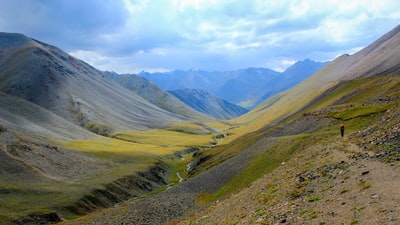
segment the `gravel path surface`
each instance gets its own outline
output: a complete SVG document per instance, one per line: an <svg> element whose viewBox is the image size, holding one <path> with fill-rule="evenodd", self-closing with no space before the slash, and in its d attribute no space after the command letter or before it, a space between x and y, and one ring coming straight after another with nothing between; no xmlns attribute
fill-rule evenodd
<svg viewBox="0 0 400 225"><path fill-rule="evenodd" d="M198 194L206 192L213 192L217 190L229 181L234 176L244 169L255 155L265 149L259 146L268 144L270 138L262 138L254 144L243 151L235 157L210 170L170 188L164 192L145 198L127 202L108 210L91 215L89 224L105 224L109 225L116 224L136 224L144 225L165 224L170 221L175 220L185 215L198 209L195 199ZM74 222L71 224L87 224L87 219L83 222Z"/></svg>

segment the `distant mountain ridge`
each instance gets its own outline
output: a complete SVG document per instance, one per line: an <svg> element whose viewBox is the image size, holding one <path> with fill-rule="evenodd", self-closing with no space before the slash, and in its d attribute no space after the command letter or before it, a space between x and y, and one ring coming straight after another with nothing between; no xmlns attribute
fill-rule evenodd
<svg viewBox="0 0 400 225"><path fill-rule="evenodd" d="M165 90L170 91L187 88L192 89L202 89L212 94L235 104L248 108L253 108L268 97L287 89L298 83L314 73L324 66L326 62L317 62L308 59L299 61L281 73L267 68L249 68L232 71L219 71L187 70L189 71L178 70L162 73L154 73L142 72L137 74L146 78Z"/></svg>
<svg viewBox="0 0 400 225"><path fill-rule="evenodd" d="M170 91L170 93L193 108L200 112L211 115L218 119L231 119L239 116L249 111L245 108L229 102L220 98L216 97L205 91L201 89L179 89L181 90Z"/></svg>

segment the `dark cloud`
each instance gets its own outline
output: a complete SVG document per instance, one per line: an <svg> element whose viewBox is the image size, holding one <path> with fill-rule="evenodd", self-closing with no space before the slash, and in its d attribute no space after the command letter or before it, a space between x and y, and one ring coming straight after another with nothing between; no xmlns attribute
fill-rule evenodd
<svg viewBox="0 0 400 225"><path fill-rule="evenodd" d="M32 37L37 38L52 44L56 44L66 49L87 48L102 44L102 36L110 33L117 32L123 27L127 18L127 13L122 2L110 0L102 0L101 2L96 0L70 0L66 1L60 0L12 0L8 1L2 1L0 9L0 22L1 28L5 31L23 33Z"/></svg>

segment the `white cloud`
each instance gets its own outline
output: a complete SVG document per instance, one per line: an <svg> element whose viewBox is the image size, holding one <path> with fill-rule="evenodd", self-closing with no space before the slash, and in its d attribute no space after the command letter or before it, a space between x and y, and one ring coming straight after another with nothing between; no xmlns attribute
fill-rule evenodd
<svg viewBox="0 0 400 225"><path fill-rule="evenodd" d="M400 0L358 0L348 1L326 0L288 0L276 1L254 0L245 1L237 0L105 0L100 2L96 0L86 0L52 1L44 3L40 0L25 1L21 0L1 0L3 5L0 9L0 30L23 33L37 39L57 46L101 69L127 72L153 68L170 69L196 68L210 70L226 70L241 67L252 67L265 66L283 69L287 66L282 60L301 60L307 58L318 60L332 59L339 54L348 53L366 46L398 24L400 20Z"/></svg>

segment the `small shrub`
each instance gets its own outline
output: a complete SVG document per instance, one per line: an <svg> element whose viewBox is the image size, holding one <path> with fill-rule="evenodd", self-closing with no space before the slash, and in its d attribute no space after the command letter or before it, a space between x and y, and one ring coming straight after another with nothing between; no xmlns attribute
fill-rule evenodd
<svg viewBox="0 0 400 225"><path fill-rule="evenodd" d="M310 197L306 200L309 202L312 202L317 201L321 199L321 197L317 195L314 195Z"/></svg>
<svg viewBox="0 0 400 225"><path fill-rule="evenodd" d="M367 182L362 182L358 183L358 186L362 189L367 189L371 187L371 183Z"/></svg>
<svg viewBox="0 0 400 225"><path fill-rule="evenodd" d="M353 219L350 223L350 225L355 225L359 223L359 220L357 219Z"/></svg>

